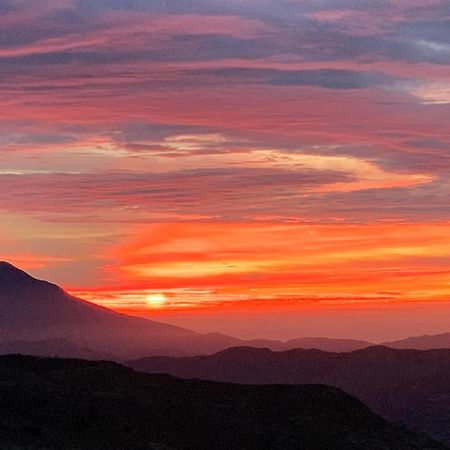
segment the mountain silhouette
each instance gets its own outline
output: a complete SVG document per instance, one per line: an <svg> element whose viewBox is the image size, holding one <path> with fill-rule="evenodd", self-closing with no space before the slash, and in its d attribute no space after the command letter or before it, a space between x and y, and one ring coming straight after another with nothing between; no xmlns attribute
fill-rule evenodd
<svg viewBox="0 0 450 450"><path fill-rule="evenodd" d="M250 386L181 380L162 375L150 375L139 373L114 363L12 356L2 356L0 360L0 449L9 450L23 448L30 450L65 449L94 450L106 449L155 450L337 450L445 450L445 446L436 443L424 436L414 434L399 426L391 424L373 413L361 402L338 389L321 385L298 386Z"/></svg>
<svg viewBox="0 0 450 450"><path fill-rule="evenodd" d="M34 278L6 262L0 262L0 341L6 342L15 341L38 341L58 339L65 339L73 344L89 347L93 346L96 351L129 357L130 354L142 355L160 348L178 347L185 339L194 338L200 335L190 330L145 319L120 314L71 296L58 286Z"/></svg>
<svg viewBox="0 0 450 450"><path fill-rule="evenodd" d="M390 421L405 423L411 430L425 432L437 439L450 444L450 349L424 351L391 349L386 347L372 347L348 353L331 353L315 350L297 350L274 352L268 349L242 347L229 349L213 355L183 358L153 357L129 362L128 365L134 369L151 373L163 373L184 378L211 380L225 382L256 384L324 384L337 387L365 402L374 411Z"/></svg>

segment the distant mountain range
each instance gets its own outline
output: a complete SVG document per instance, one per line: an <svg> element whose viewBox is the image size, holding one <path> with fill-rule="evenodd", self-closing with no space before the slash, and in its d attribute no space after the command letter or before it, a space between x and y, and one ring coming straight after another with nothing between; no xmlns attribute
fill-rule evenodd
<svg viewBox="0 0 450 450"><path fill-rule="evenodd" d="M6 262L0 262L0 353L18 353L49 356L81 357L91 359L110 359L121 360L154 355L183 356L214 353L230 347L247 346L277 350L287 350L295 348L314 348L335 352L346 352L365 348L373 344L366 341L343 339L317 338L306 338L294 339L287 342L261 339L243 340L218 333L200 334L190 330L154 321L120 314L71 296L56 285L36 279ZM389 346L403 348L407 347L425 349L438 347L450 348L450 333L437 336L426 336L388 343Z"/></svg>
<svg viewBox="0 0 450 450"><path fill-rule="evenodd" d="M164 373L183 378L210 380L225 382L257 384L324 384L337 387L365 402L371 409L388 420L403 423L413 430L424 432L450 445L450 349L424 351L391 349L386 347L372 347L348 353L330 353L317 350L294 350L279 352L274 352L268 349L241 347L226 350L213 355L183 358L154 357L128 362L129 366L137 370L152 373Z"/></svg>
<svg viewBox="0 0 450 450"><path fill-rule="evenodd" d="M450 348L450 333L444 333L436 335L426 335L414 337L410 337L402 340L394 341L383 343L384 346L401 349L412 349L425 350L441 348Z"/></svg>
<svg viewBox="0 0 450 450"><path fill-rule="evenodd" d="M62 449L95 450L105 449L112 450L288 450L443 450L447 448L422 435L414 434L377 416L358 400L335 388L315 385L303 386L249 386L174 379L168 376L141 374L114 363L13 356L2 356L0 362L0 449L9 450L18 449L39 450Z"/></svg>

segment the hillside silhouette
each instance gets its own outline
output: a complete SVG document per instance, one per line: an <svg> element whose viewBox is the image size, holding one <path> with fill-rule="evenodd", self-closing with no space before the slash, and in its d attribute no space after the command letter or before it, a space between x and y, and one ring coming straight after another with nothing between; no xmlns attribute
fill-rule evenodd
<svg viewBox="0 0 450 450"><path fill-rule="evenodd" d="M238 383L261 384L324 384L337 387L365 402L370 408L388 420L406 424L410 429L423 432L450 444L450 350L446 349L425 351L392 349L385 347L373 347L348 353L331 353L315 350L297 350L274 352L268 349L258 349L246 347L228 349L213 355L183 358L154 357L128 362L129 367L151 373L164 373L179 377Z"/></svg>
<svg viewBox="0 0 450 450"><path fill-rule="evenodd" d="M446 448L423 436L416 435L386 421L373 413L360 401L335 388L317 385L301 386L248 386L176 379L168 376L142 374L114 363L13 356L2 356L0 360L0 449L26 448L30 450L56 449L111 450L135 449L210 450L284 450L288 449L329 450L343 449L350 450L436 450Z"/></svg>
<svg viewBox="0 0 450 450"><path fill-rule="evenodd" d="M49 341L50 351L53 351L52 341L63 339L70 346L87 348L93 352L113 355L118 358L151 354L171 354L171 349L176 355L179 347L187 346L190 339L202 341L201 335L186 329L150 320L124 315L74 297L55 285L32 277L23 271L5 262L0 262L0 341L7 343L12 350L14 342L21 342L16 351L26 350L25 343L36 341ZM72 356L78 356L78 348ZM30 345L30 352L36 350Z"/></svg>

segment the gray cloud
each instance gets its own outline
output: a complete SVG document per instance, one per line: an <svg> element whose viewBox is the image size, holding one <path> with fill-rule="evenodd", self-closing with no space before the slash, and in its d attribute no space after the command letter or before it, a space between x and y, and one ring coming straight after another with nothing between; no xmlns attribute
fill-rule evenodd
<svg viewBox="0 0 450 450"><path fill-rule="evenodd" d="M220 81L221 78L229 81L253 83L262 83L277 86L313 86L334 89L358 89L381 85L388 85L399 80L394 77L375 72L363 72L348 70L325 69L307 70L276 70L262 69L230 68L205 72L204 75L209 75Z"/></svg>
<svg viewBox="0 0 450 450"><path fill-rule="evenodd" d="M152 173L118 172L95 174L50 174L0 175L0 189L11 194L0 199L0 208L12 212L25 212L64 221L71 216L85 222L89 215L98 219L109 220L105 214L112 212L117 216L111 220L130 220L130 210L135 218L149 218L151 214L168 213L177 215L194 214L217 219L248 216L251 211L274 209L279 212L283 211L277 205L289 201L291 205L300 200L301 194L315 187L330 183L350 181L350 177L344 173L330 171L300 170L296 171L277 169L220 168L216 169L199 169L158 174Z"/></svg>

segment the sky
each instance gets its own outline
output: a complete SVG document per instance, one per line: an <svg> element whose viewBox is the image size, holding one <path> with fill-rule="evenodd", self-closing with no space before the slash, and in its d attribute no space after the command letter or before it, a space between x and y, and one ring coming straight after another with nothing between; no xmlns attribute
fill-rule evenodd
<svg viewBox="0 0 450 450"><path fill-rule="evenodd" d="M243 337L289 338L303 336L359 337L376 340L450 331L450 99L450 3L446 0L106 0L2 0L0 10L0 256L40 278L51 280L75 295L119 311L189 327L202 332L217 331Z"/></svg>

